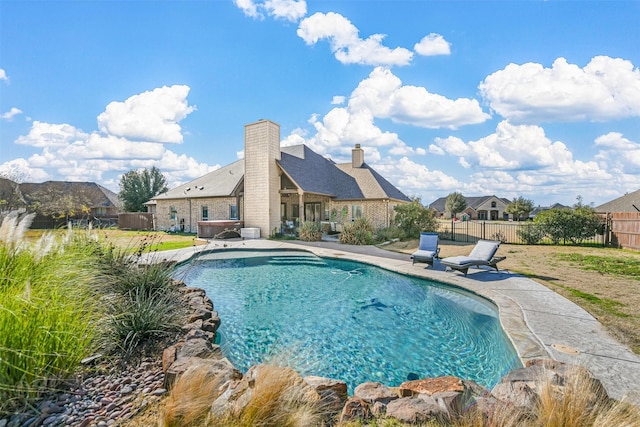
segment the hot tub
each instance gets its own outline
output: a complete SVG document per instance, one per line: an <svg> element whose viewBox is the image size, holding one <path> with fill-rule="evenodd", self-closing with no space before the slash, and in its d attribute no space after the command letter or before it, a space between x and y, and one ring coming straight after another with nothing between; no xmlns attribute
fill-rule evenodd
<svg viewBox="0 0 640 427"><path fill-rule="evenodd" d="M220 233L226 230L237 230L238 234L245 223L243 221L235 220L209 220L205 221L198 221L197 225L198 227L198 237L203 238L213 238Z"/></svg>

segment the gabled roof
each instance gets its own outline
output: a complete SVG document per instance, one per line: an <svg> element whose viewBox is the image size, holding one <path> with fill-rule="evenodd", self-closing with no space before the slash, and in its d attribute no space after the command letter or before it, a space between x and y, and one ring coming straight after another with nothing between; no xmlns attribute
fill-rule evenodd
<svg viewBox="0 0 640 427"><path fill-rule="evenodd" d="M114 207L118 209L121 207L121 203L116 193L100 185L93 182L48 181L41 183L23 183L19 184L19 188L26 203L31 206L37 203L45 207L49 207L53 209L58 205L61 197L67 198L67 201L76 208L86 206L90 208L105 207Z"/></svg>
<svg viewBox="0 0 640 427"><path fill-rule="evenodd" d="M243 180L244 174L244 162L242 159L206 174L194 180L179 186L159 195L155 196L152 200L180 199L187 197L191 198L204 197L215 197L234 196Z"/></svg>
<svg viewBox="0 0 640 427"><path fill-rule="evenodd" d="M388 181L368 165L365 162L360 168L354 168L351 163L336 164L339 169L353 177L355 179L365 198L372 199L393 199L410 202L409 198Z"/></svg>
<svg viewBox="0 0 640 427"><path fill-rule="evenodd" d="M467 208L477 209L481 205L487 201L488 199L495 198L501 201L506 204L512 203L511 201L505 198L501 198L494 195L487 196L471 197L463 196L467 203ZM431 203L428 207L435 210L439 212L446 212L446 201L447 197L440 197L435 201Z"/></svg>
<svg viewBox="0 0 640 427"><path fill-rule="evenodd" d="M595 208L596 212L606 213L619 212L640 212L640 190L630 193L603 204Z"/></svg>
<svg viewBox="0 0 640 427"><path fill-rule="evenodd" d="M335 163L316 153L303 144L297 146L285 147L281 148L281 158L278 163L282 169L292 180L297 186L305 192L327 195L339 199L361 199L365 197L356 180L351 176L337 168Z"/></svg>

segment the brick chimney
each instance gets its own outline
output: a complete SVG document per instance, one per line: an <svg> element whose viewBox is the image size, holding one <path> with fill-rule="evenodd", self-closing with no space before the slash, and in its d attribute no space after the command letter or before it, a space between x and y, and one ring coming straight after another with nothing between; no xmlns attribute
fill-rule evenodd
<svg viewBox="0 0 640 427"><path fill-rule="evenodd" d="M356 144L354 149L352 149L352 167L355 168L361 168L364 163L364 151L361 147L360 144Z"/></svg>

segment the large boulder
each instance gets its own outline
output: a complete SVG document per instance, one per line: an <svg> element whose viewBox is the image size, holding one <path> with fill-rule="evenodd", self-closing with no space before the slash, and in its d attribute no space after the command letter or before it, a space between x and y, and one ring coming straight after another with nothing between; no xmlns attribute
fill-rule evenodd
<svg viewBox="0 0 640 427"><path fill-rule="evenodd" d="M422 395L419 397L404 397L391 401L386 408L386 416L396 419L402 422L411 424L424 423L433 420L443 421L449 418L446 412L432 396Z"/></svg>
<svg viewBox="0 0 640 427"><path fill-rule="evenodd" d="M399 395L386 386L378 382L366 382L357 386L354 391L354 396L363 400L370 404L377 402L380 402L386 404L393 400L398 399Z"/></svg>

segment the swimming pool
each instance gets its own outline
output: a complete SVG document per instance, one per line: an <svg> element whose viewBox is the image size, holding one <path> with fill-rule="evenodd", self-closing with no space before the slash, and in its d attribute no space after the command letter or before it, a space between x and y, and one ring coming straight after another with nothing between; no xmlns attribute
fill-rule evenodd
<svg viewBox="0 0 640 427"><path fill-rule="evenodd" d="M345 260L321 258L304 251L239 251L206 253L178 268L174 276L185 281L188 285L205 289L221 319L218 333L223 353L235 366L244 371L254 364L275 360L284 361L302 375L317 375L346 381L351 392L361 382L376 381L395 387L408 379L454 375L492 388L508 371L522 366L517 354L500 325L497 310L490 302L471 293L443 284L391 272L371 265Z"/></svg>

